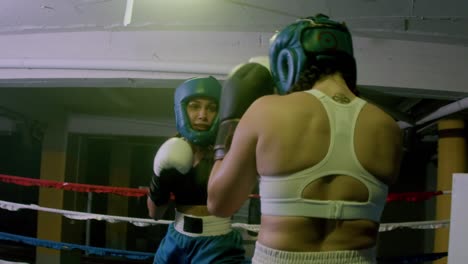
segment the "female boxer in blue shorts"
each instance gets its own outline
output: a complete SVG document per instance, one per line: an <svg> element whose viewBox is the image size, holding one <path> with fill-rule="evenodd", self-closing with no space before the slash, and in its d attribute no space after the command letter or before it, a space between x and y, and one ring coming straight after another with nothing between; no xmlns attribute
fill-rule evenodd
<svg viewBox="0 0 468 264"><path fill-rule="evenodd" d="M153 219L158 219L168 207L171 192L175 197L175 221L169 227L166 235L161 242L155 256L154 263L163 264L192 263L196 264L213 263L243 263L245 252L242 243L242 236L238 231L231 228L230 218L224 218L213 216L207 211L207 184L213 163L213 143L218 127L218 106L221 90L221 85L214 77L190 79L181 84L176 90L174 103L177 129L181 136L168 139L159 149L154 160L154 175L150 184L150 191L147 203L149 214Z"/></svg>

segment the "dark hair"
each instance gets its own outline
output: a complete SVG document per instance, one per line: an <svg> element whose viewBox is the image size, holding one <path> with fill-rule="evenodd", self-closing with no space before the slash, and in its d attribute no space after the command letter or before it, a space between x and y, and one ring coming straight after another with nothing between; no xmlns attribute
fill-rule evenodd
<svg viewBox="0 0 468 264"><path fill-rule="evenodd" d="M309 58L305 62L304 69L301 73L297 82L294 84L292 86L289 93L308 90L316 84L316 82L328 75L332 75L336 73L340 73L349 89L356 95L357 95L358 97L359 93L356 87L356 79L355 66L349 63L354 63L354 60L350 60L349 58L343 58L329 59L317 61L313 59Z"/></svg>

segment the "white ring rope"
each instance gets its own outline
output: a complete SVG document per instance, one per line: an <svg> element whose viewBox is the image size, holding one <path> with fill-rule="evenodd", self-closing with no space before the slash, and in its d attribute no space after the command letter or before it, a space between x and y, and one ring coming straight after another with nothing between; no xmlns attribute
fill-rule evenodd
<svg viewBox="0 0 468 264"><path fill-rule="evenodd" d="M27 209L47 212L60 214L67 218L78 220L91 220L91 219L100 221L104 220L110 223L124 222L128 222L136 226L143 227L151 225L164 224L169 224L173 222L172 220L156 220L144 218L135 218L118 216L87 213L65 210L42 207L34 204L28 205L4 201L0 200L0 208L12 211L15 211L23 209ZM403 222L397 223L384 223L380 225L379 232L385 232L394 230L400 228L423 229L431 229L446 228L449 226L450 220L438 220L434 221ZM255 225L243 223L232 223L232 227L243 229L248 231L259 232L260 227L259 225Z"/></svg>
<svg viewBox="0 0 468 264"><path fill-rule="evenodd" d="M90 220L92 219L101 221L104 220L110 223L124 222L128 222L136 226L144 227L146 226L160 224L169 224L174 221L168 220L157 220L142 218L134 218L118 216L107 215L88 213L57 209L42 207L34 204L28 205L4 201L0 200L0 208L12 211L16 211L22 209L27 209L47 212L61 214L65 217L72 219L79 220Z"/></svg>
<svg viewBox="0 0 468 264"><path fill-rule="evenodd" d="M402 228L421 229L434 229L445 228L449 227L450 221L451 220L435 220L433 221L425 221L411 222L389 223L385 223L380 225L379 232L385 232L394 230L398 228Z"/></svg>

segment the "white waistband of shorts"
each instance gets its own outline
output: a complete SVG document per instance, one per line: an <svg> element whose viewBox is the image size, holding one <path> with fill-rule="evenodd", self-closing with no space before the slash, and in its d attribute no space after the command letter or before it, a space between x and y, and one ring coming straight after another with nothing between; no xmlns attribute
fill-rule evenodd
<svg viewBox="0 0 468 264"><path fill-rule="evenodd" d="M367 249L357 250L343 250L333 251L311 252L295 252L278 250L267 247L257 241L253 258L252 259L252 264L278 264L282 263L295 264L346 264L350 263L357 264L376 264L376 249L375 247Z"/></svg>
<svg viewBox="0 0 468 264"><path fill-rule="evenodd" d="M186 214L176 211L174 224L174 228L180 233L193 237L206 236L214 236L223 235L228 233L232 231L230 218L222 218L214 216L198 216ZM184 217L187 217L199 219L202 221L202 233L193 233L184 231Z"/></svg>

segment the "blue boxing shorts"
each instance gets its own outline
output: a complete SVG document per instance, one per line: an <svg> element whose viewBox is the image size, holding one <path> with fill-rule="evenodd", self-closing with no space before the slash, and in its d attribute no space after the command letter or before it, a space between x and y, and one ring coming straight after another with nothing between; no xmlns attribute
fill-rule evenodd
<svg viewBox="0 0 468 264"><path fill-rule="evenodd" d="M243 238L239 231L232 229L225 234L215 235L192 234L187 230L180 230L181 222L176 218L175 223L170 224L166 235L161 242L154 258L154 264L192 264L231 263L251 263L245 259L245 250L243 246Z"/></svg>

